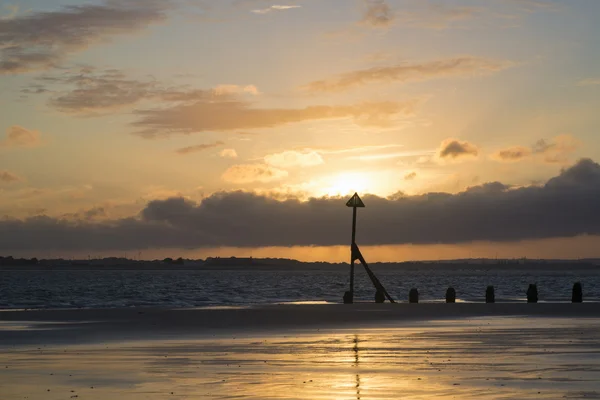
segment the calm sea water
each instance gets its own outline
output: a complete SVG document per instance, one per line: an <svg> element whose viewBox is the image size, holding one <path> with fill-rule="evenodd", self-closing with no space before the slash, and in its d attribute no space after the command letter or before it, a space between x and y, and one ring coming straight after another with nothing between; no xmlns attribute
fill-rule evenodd
<svg viewBox="0 0 600 400"><path fill-rule="evenodd" d="M339 267L327 267L323 269L277 269L162 270L0 270L0 309L29 308L105 308L142 306L181 307L266 304L298 302L339 302L348 286L348 269ZM418 287L421 302L442 301L449 285L456 289L458 301L475 302L484 301L486 285L495 285L497 302L523 301L528 283L538 283L540 301L557 302L570 301L573 282L579 281L583 283L585 301L600 301L600 269L579 268L517 269L505 269L498 267L451 269L427 266L422 268L374 268L375 272L392 297L400 301L406 301L410 288ZM359 266L356 276L356 301L373 301L374 289L363 270Z"/></svg>

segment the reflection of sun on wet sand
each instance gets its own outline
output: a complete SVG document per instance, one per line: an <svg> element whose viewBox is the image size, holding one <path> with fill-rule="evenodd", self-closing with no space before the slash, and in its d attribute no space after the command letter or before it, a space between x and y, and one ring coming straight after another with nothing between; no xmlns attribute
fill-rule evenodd
<svg viewBox="0 0 600 400"><path fill-rule="evenodd" d="M571 305L507 305L505 316L499 303L498 311L483 313L474 304L390 305L382 306L357 304L352 306L284 306L249 309L193 310L100 310L24 312L1 312L0 347L0 378L3 400L24 399L119 399L162 398L209 399L421 399L451 397L459 399L600 398L600 336L600 311L595 304ZM276 321L283 313L296 319L295 325ZM271 320L263 329L247 321ZM426 320L415 318L420 309L428 315ZM587 318L566 318L569 311ZM379 315L378 319L369 320L362 315ZM551 306L556 306L554 318L550 315ZM444 319L454 312L455 318Z"/></svg>

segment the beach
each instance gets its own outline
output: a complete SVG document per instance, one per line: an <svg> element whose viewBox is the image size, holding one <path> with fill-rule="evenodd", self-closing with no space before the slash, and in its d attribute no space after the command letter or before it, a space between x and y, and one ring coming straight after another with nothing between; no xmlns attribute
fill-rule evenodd
<svg viewBox="0 0 600 400"><path fill-rule="evenodd" d="M600 336L600 307L596 304L525 304L405 304L316 304L188 309L135 308L127 309L5 311L0 313L0 383L2 399L175 399L388 399L392 398L421 399L444 397L461 399L600 398Z"/></svg>

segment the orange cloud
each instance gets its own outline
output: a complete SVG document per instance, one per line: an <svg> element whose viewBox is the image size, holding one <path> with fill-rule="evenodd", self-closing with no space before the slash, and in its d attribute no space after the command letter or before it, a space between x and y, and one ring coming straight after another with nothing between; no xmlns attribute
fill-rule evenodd
<svg viewBox="0 0 600 400"><path fill-rule="evenodd" d="M506 149L500 150L490 156L494 160L504 162L515 162L524 160L530 158L536 159L546 163L564 164L569 162L570 155L576 151L582 143L570 135L560 135L550 140L542 139L537 142L531 147L515 146Z"/></svg>
<svg viewBox="0 0 600 400"><path fill-rule="evenodd" d="M403 102L383 102L338 106L328 106L320 105L301 108L256 108L247 102L232 100L217 101L219 100L205 101L200 100L192 104L179 104L169 108L161 108L137 111L139 119L133 124L141 129L138 133L145 137L152 137L168 135L175 133L189 134L197 132L204 132L249 130L263 128L272 128L288 124L310 121L338 119L352 119L357 125L383 127L389 126L394 119L401 115L413 115L418 100L411 100Z"/></svg>
<svg viewBox="0 0 600 400"><path fill-rule="evenodd" d="M452 76L466 76L491 74L511 67L514 63L507 61L502 61L468 56L463 57L418 63L404 63L397 65L385 67L376 67L344 73L328 79L311 82L302 88L314 93L329 92L338 92L373 83L380 83L393 82L402 83L422 81Z"/></svg>
<svg viewBox="0 0 600 400"><path fill-rule="evenodd" d="M16 147L35 147L41 145L40 132L26 129L20 126L15 125L7 129L6 134L6 139L0 142L0 147L7 147L11 148Z"/></svg>
<svg viewBox="0 0 600 400"><path fill-rule="evenodd" d="M222 179L228 182L236 184L243 184L257 182L266 183L282 179L288 176L288 172L265 164L241 164L239 165L235 165L226 170L222 176Z"/></svg>

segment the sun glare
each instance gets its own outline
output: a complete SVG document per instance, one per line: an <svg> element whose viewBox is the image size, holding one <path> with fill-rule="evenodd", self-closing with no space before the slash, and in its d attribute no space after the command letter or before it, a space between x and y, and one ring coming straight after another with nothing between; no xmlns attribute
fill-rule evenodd
<svg viewBox="0 0 600 400"><path fill-rule="evenodd" d="M325 182L323 194L331 196L342 196L351 194L355 192L365 193L368 192L372 192L372 188L368 177L365 173L355 172L348 172L342 173L333 176Z"/></svg>

